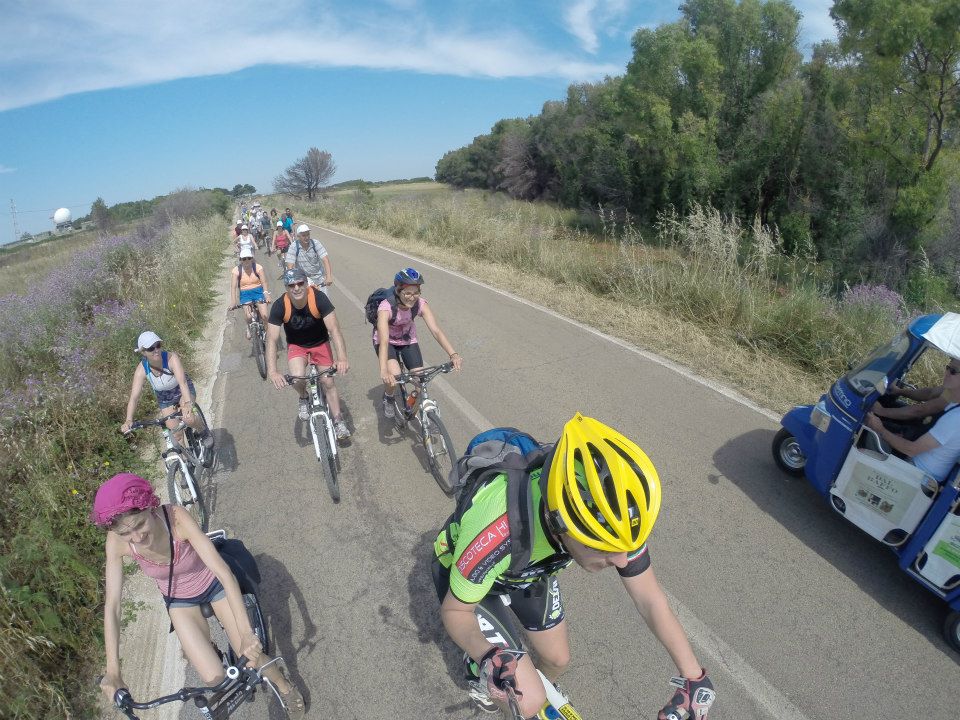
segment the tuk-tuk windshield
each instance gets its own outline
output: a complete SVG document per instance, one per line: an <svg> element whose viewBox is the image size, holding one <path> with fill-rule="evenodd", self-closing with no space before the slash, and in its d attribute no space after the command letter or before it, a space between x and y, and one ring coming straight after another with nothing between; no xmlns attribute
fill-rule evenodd
<svg viewBox="0 0 960 720"><path fill-rule="evenodd" d="M846 374L845 378L851 387L863 397L873 391L880 380L885 377L889 378L890 371L894 369L908 352L911 346L911 341L908 334L904 332L896 337L888 343L879 347L857 366Z"/></svg>

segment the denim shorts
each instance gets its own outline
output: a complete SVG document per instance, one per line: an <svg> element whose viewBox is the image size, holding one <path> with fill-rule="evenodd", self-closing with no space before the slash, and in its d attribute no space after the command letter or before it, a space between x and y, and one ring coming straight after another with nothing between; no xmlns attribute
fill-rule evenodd
<svg viewBox="0 0 960 720"><path fill-rule="evenodd" d="M156 396L159 408L163 409L174 406L179 405L182 395L179 385L175 388L157 392ZM188 387L191 393L191 397L195 399L196 393L192 380L188 380Z"/></svg>
<svg viewBox="0 0 960 720"><path fill-rule="evenodd" d="M173 608L197 606L208 603L212 603L225 598L225 591L219 579L215 578L206 591L195 597L189 598L174 598L169 600L169 608Z"/></svg>
<svg viewBox="0 0 960 720"><path fill-rule="evenodd" d="M249 302L265 301L264 291L262 287L256 287L258 288L253 288L241 290L239 296L239 302L242 304Z"/></svg>

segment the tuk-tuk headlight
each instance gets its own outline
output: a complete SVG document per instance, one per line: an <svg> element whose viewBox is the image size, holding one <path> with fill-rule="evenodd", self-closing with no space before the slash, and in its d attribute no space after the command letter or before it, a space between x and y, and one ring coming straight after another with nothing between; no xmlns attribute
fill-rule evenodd
<svg viewBox="0 0 960 720"><path fill-rule="evenodd" d="M831 417L827 411L825 402L821 399L814 407L811 413L810 422L819 431L825 433L829 428Z"/></svg>

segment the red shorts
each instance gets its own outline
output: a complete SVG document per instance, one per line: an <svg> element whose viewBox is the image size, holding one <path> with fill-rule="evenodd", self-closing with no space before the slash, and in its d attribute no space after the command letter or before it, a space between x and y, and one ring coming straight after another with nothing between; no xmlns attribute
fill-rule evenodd
<svg viewBox="0 0 960 720"><path fill-rule="evenodd" d="M321 368L325 368L334 364L330 342L326 342L318 346L310 348L305 348L288 342L288 347L287 356L288 360L299 357L305 357L309 361Z"/></svg>

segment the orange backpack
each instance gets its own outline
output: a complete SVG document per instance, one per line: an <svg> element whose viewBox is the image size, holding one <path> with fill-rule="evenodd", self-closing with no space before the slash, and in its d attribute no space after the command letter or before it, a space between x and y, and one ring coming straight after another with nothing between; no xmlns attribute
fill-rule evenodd
<svg viewBox="0 0 960 720"><path fill-rule="evenodd" d="M308 285L307 304L310 314L317 319L321 319L321 314L317 306L315 293L318 291L313 287ZM288 323L292 315L293 307L288 292L285 292L283 297L284 305L283 324Z"/></svg>

